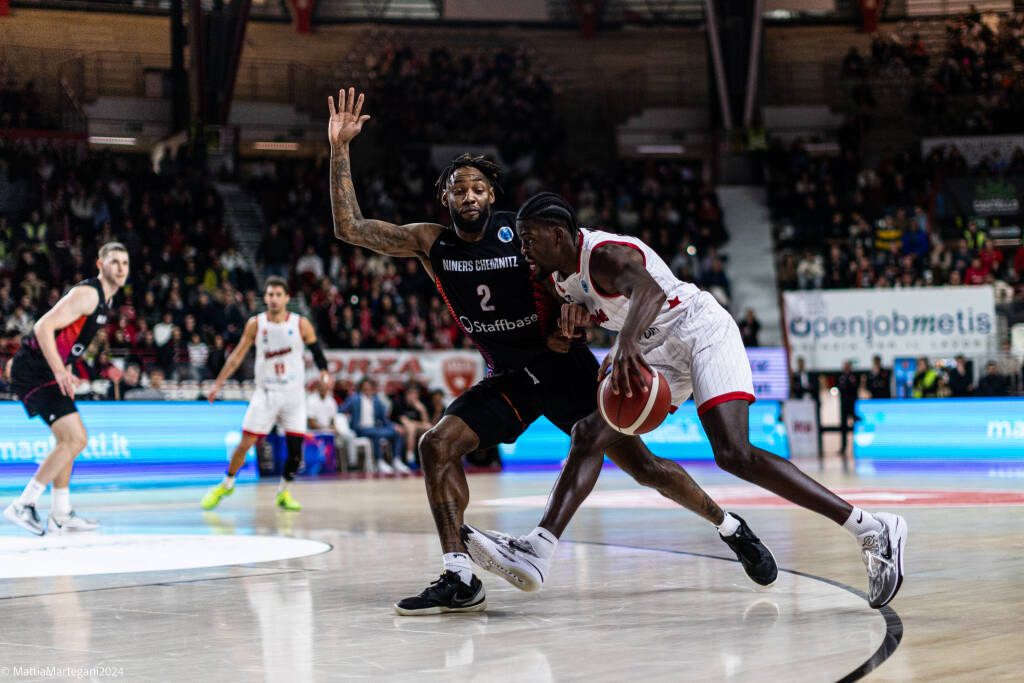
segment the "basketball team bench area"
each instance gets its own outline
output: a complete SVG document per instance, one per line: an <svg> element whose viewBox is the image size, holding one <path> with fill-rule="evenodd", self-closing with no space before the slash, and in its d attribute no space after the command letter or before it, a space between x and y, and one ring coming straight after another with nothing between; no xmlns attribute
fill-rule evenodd
<svg viewBox="0 0 1024 683"><path fill-rule="evenodd" d="M905 582L895 601L879 610L869 608L859 549L841 529L715 467L692 404L684 404L646 439L653 450L677 459L725 510L739 512L776 556L780 576L769 590L751 583L710 525L607 464L597 485L562 537L542 591L527 593L475 567L487 590L487 609L478 612L411 617L396 616L391 605L437 574L438 543L419 477L340 477L327 473L299 478L294 487L302 512L285 511L273 504L274 483L261 483L251 454L234 495L207 512L197 502L229 457L244 404L80 404L94 438L76 470L75 507L103 521L99 532L34 537L9 524L0 534L0 593L11 623L22 625L0 643L0 665L30 669L116 667L127 680L398 680L558 681L563 680L1013 680L1023 661L1019 646L1021 587L1020 529L1024 527L1023 463L999 447L986 459L981 436L972 441L971 409L995 418L1021 409L1015 402L997 401L988 406L958 407L962 429L944 448L933 444L943 420L933 410L917 428L925 449L890 446L895 438L868 404L858 438L858 473L845 473L808 462L808 472L859 508L894 510L909 524ZM538 521L569 439L541 420L516 444L502 447L503 472L468 475L472 497L465 519L478 528L526 534ZM25 421L17 404L1 404L5 492L13 497L46 437L45 426ZM766 400L751 405L751 441L786 455L788 447L779 404ZM887 420L904 431L912 418L892 409ZM869 459L868 454L885 446L901 457Z"/></svg>

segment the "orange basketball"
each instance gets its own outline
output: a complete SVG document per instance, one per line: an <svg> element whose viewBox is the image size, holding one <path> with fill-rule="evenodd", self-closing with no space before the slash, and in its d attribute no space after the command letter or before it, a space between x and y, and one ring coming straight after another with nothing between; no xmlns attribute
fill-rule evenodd
<svg viewBox="0 0 1024 683"><path fill-rule="evenodd" d="M660 372L655 371L653 377L646 369L640 368L649 388L647 392L641 391L634 382L632 389L632 396L628 398L623 388L618 395L611 390L610 376L606 376L599 385L598 394L599 409L604 419L612 428L621 433L632 435L650 432L662 423L669 412L671 401L671 392L668 382Z"/></svg>

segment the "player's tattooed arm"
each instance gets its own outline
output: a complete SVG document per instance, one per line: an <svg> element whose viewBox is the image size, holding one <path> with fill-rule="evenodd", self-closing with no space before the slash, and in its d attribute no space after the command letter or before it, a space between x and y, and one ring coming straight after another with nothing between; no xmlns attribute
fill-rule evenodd
<svg viewBox="0 0 1024 683"><path fill-rule="evenodd" d="M333 97L329 97L329 139L331 147L330 174L330 184L332 211L336 238L346 242L392 256L415 256L426 254L442 228L439 224L417 223L399 226L389 222L364 218L358 205L352 177L349 142L360 133L363 125L370 117L361 113L364 99L363 93L357 96L353 88L339 90L337 107Z"/></svg>

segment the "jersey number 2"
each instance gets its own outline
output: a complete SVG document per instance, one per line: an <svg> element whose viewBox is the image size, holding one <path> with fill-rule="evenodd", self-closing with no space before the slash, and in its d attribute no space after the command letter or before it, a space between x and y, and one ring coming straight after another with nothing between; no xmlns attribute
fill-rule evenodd
<svg viewBox="0 0 1024 683"><path fill-rule="evenodd" d="M477 287L476 293L482 298L480 303L482 311L494 311L495 307L491 304L490 305L491 291L487 285L482 284Z"/></svg>

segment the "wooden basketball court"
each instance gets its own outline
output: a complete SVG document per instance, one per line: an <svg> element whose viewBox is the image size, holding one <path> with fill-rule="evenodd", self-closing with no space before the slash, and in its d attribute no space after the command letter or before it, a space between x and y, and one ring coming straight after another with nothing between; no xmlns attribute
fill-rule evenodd
<svg viewBox="0 0 1024 683"><path fill-rule="evenodd" d="M76 508L103 521L103 533L80 537L33 537L10 524L0 527L0 593L7 623L0 647L0 677L22 680L75 679L74 671L91 671L92 680L119 677L125 680L327 681L332 680L600 681L657 680L835 681L840 680L1019 680L1024 663L1024 502L1019 479L952 475L864 476L811 472L867 509L898 511L910 527L904 587L889 608L873 611L865 602L866 575L855 542L834 524L765 495L711 466L691 470L725 508L739 512L774 552L782 572L774 588L762 591L749 582L711 526L609 469L559 545L550 580L539 593L523 594L491 574L481 573L488 591L488 610L480 614L401 618L391 611L394 600L421 591L440 571L439 549L420 478L301 481L293 489L304 511L290 514L273 508L274 485L245 485L210 514L198 509L203 489L192 487L74 494ZM519 534L533 529L555 471L471 475L470 523Z"/></svg>

